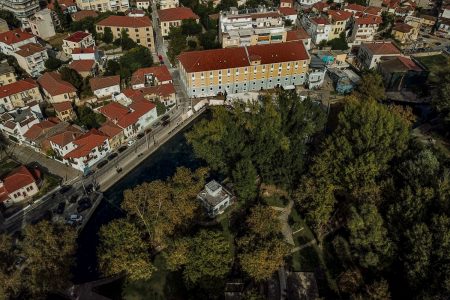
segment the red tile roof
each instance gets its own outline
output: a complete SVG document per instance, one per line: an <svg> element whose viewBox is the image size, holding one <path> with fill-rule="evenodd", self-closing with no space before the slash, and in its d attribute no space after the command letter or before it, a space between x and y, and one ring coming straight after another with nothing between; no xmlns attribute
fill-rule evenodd
<svg viewBox="0 0 450 300"><path fill-rule="evenodd" d="M120 85L120 78L119 74L114 76L110 76L98 77L91 78L89 82L92 91L100 89L117 85Z"/></svg>
<svg viewBox="0 0 450 300"><path fill-rule="evenodd" d="M174 8L171 8L162 10L158 10L158 15L161 22L175 21L179 20L194 19L199 19L199 16L192 11L191 8L187 7L178 7Z"/></svg>
<svg viewBox="0 0 450 300"><path fill-rule="evenodd" d="M67 9L68 7L72 6L76 6L76 4L74 0L58 0L58 3L63 11ZM52 2L47 5L47 8L54 10L54 0Z"/></svg>
<svg viewBox="0 0 450 300"><path fill-rule="evenodd" d="M299 41L305 39L309 39L310 37L306 31L302 28L297 28L299 29L287 31L286 42L295 41Z"/></svg>
<svg viewBox="0 0 450 300"><path fill-rule="evenodd" d="M68 110L72 110L73 109L71 101L63 101L65 102L54 103L52 104L56 112L63 112Z"/></svg>
<svg viewBox="0 0 450 300"><path fill-rule="evenodd" d="M320 12L324 11L325 8L329 7L329 4L325 2L318 2L316 3L312 5L314 6L311 6Z"/></svg>
<svg viewBox="0 0 450 300"><path fill-rule="evenodd" d="M400 50L391 42L386 42L378 43L374 42L372 43L364 43L360 46L366 48L375 55L400 54L401 54Z"/></svg>
<svg viewBox="0 0 450 300"><path fill-rule="evenodd" d="M59 133L48 138L48 140L62 147L63 147L77 139L77 138L83 134L84 133L77 128L73 126L70 126L66 128L64 132Z"/></svg>
<svg viewBox="0 0 450 300"><path fill-rule="evenodd" d="M167 97L172 95L176 93L175 88L173 84L171 83L167 83L169 84L165 84L154 86L146 87L138 89L135 91L140 91L144 96L149 95L154 95L162 97Z"/></svg>
<svg viewBox="0 0 450 300"><path fill-rule="evenodd" d="M120 27L125 27L136 28L147 27L152 26L152 22L148 16L140 17L118 16L110 16L105 19L104 19L97 23L97 25L101 26Z"/></svg>
<svg viewBox="0 0 450 300"><path fill-rule="evenodd" d="M25 79L27 80L22 80L18 81L2 86L0 86L0 98L8 97L9 96L38 87L38 86L34 81L30 79Z"/></svg>
<svg viewBox="0 0 450 300"><path fill-rule="evenodd" d="M117 135L121 133L124 130L118 126L111 121L107 120L99 129L99 130L110 138L112 138Z"/></svg>
<svg viewBox="0 0 450 300"><path fill-rule="evenodd" d="M74 150L66 154L63 158L78 158L87 156L93 149L97 147L102 146L108 137L103 133L96 129L91 129L90 131L80 136L73 142L77 146Z"/></svg>
<svg viewBox="0 0 450 300"><path fill-rule="evenodd" d="M65 40L72 42L78 43L82 41L85 38L91 35L92 34L82 31L78 31L76 32L64 39Z"/></svg>
<svg viewBox="0 0 450 300"><path fill-rule="evenodd" d="M393 29L393 30L401 32L406 33L410 32L413 27L410 25L404 23L400 23L396 25L395 25Z"/></svg>
<svg viewBox="0 0 450 300"><path fill-rule="evenodd" d="M68 66L69 68L73 69L79 73L84 72L88 72L92 71L95 65L95 60L74 60L76 61L72 61Z"/></svg>
<svg viewBox="0 0 450 300"><path fill-rule="evenodd" d="M51 128L58 124L49 120L45 120L37 124L34 124L24 135L24 137L30 140L34 140L35 139L39 136L46 130Z"/></svg>
<svg viewBox="0 0 450 300"><path fill-rule="evenodd" d="M100 108L99 107L99 112L105 116L107 118L111 120L116 121L128 114L130 111L128 108L122 105L117 102L110 102L104 106Z"/></svg>
<svg viewBox="0 0 450 300"><path fill-rule="evenodd" d="M70 83L65 81L61 79L61 75L57 73L53 72L47 72L42 75L42 76L38 78L38 82L40 86L52 96L55 96L63 94L68 93L76 92L77 91L75 87L73 87Z"/></svg>
<svg viewBox="0 0 450 300"><path fill-rule="evenodd" d="M24 166L20 166L7 175L3 180L5 190L10 194L11 194L20 189L31 184L36 181L36 180L32 173ZM35 175L39 176L39 172Z"/></svg>
<svg viewBox="0 0 450 300"><path fill-rule="evenodd" d="M381 7L370 6L368 7L364 10L364 13L371 15L381 15L382 9Z"/></svg>
<svg viewBox="0 0 450 300"><path fill-rule="evenodd" d="M15 52L17 54L23 57L27 57L34 54L44 51L46 51L46 49L40 45L36 43L29 43L19 47L19 50Z"/></svg>
<svg viewBox="0 0 450 300"><path fill-rule="evenodd" d="M98 14L96 11L92 10L82 10L72 14L71 16L74 21L79 21L88 17L92 17L94 18L98 16Z"/></svg>
<svg viewBox="0 0 450 300"><path fill-rule="evenodd" d="M86 48L75 48L72 50L72 54L91 54L96 52L96 48L94 47L90 47Z"/></svg>
<svg viewBox="0 0 450 300"><path fill-rule="evenodd" d="M356 4L352 3L354 4L349 4L343 8L346 10L349 10L363 12L366 8L366 7L362 5Z"/></svg>
<svg viewBox="0 0 450 300"><path fill-rule="evenodd" d="M282 15L286 16L297 15L297 12L295 8L291 7L280 7L279 10Z"/></svg>
<svg viewBox="0 0 450 300"><path fill-rule="evenodd" d="M0 42L10 45L35 37L35 36L27 32L23 31L20 29L15 29L13 30L8 31L1 33L0 34Z"/></svg>
<svg viewBox="0 0 450 300"><path fill-rule="evenodd" d="M352 13L347 11L339 10L328 10L327 13L329 17L331 17L332 20L337 21L343 21L348 20L352 17Z"/></svg>
<svg viewBox="0 0 450 300"><path fill-rule="evenodd" d="M131 83L132 85L141 84L145 83L145 75L153 74L160 82L167 81L171 81L172 77L168 69L165 65L161 65L161 66L150 67L146 68L142 68L137 70L132 74Z"/></svg>
<svg viewBox="0 0 450 300"><path fill-rule="evenodd" d="M314 18L311 18L311 21L315 23L320 25L324 25L329 24L329 22L326 18L322 17L318 17Z"/></svg>
<svg viewBox="0 0 450 300"><path fill-rule="evenodd" d="M382 23L382 18L379 16L374 16L368 15L356 19L355 22L358 25L374 24L378 24Z"/></svg>
<svg viewBox="0 0 450 300"><path fill-rule="evenodd" d="M296 60L305 60L310 58L302 42L298 41L292 42L251 46L247 47L248 57L245 47L227 48L198 51L184 52L179 55L178 59L188 73L242 67L250 66L250 57L258 57L262 64L291 61Z"/></svg>

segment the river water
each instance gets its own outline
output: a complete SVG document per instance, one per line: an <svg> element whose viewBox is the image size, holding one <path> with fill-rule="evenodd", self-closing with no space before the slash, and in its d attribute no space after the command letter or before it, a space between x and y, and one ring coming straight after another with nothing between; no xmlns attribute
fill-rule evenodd
<svg viewBox="0 0 450 300"><path fill-rule="evenodd" d="M185 166L191 169L195 169L205 165L202 161L194 157L193 150L187 143L184 134L192 128L193 124L197 123L204 115L193 122L161 147L146 159L143 163L114 185L104 193L104 198L79 236L78 240L77 261L77 265L73 273L75 283L80 283L98 279L100 275L97 270L96 249L98 245L98 238L97 234L101 226L113 220L125 216L124 212L120 209L120 205L124 191L141 183L159 179L163 180L174 174L177 167Z"/></svg>

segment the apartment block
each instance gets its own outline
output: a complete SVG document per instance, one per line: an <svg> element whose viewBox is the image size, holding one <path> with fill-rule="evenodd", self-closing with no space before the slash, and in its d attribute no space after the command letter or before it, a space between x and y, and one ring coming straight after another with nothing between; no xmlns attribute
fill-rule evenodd
<svg viewBox="0 0 450 300"><path fill-rule="evenodd" d="M339 38L341 33L345 32L352 19L352 13L347 11L339 10L328 10L327 13L330 22L332 26L331 30L329 33L328 40Z"/></svg>
<svg viewBox="0 0 450 300"><path fill-rule="evenodd" d="M383 59L381 58L401 56L400 50L391 42L371 42L369 43L365 43L361 44L357 54L357 66L363 69L371 69L376 68L377 64Z"/></svg>
<svg viewBox="0 0 450 300"><path fill-rule="evenodd" d="M63 41L63 46L62 44L63 52L69 55L71 55L73 50L77 48L87 48L95 46L95 41L91 33L80 31L79 31L70 35L66 38Z"/></svg>
<svg viewBox="0 0 450 300"><path fill-rule="evenodd" d="M189 97L204 97L227 93L228 94L276 88L276 87L291 88L297 85L304 84L310 59L309 55L301 41L283 43L219 49L201 51L183 52L178 56L180 75Z"/></svg>
<svg viewBox="0 0 450 300"><path fill-rule="evenodd" d="M130 7L129 0L76 0L78 7L82 10L92 10L101 12L110 11L125 11L129 9Z"/></svg>
<svg viewBox="0 0 450 300"><path fill-rule="evenodd" d="M190 8L186 7L175 7L177 8L172 8L160 10L157 11L159 18L162 35L163 37L167 37L169 35L170 27L180 27L183 20L187 20L191 19L199 23L199 16L194 13Z"/></svg>
<svg viewBox="0 0 450 300"><path fill-rule="evenodd" d="M0 9L12 12L22 23L22 26L26 28L28 27L28 18L32 16L36 12L40 9L38 0L0 0Z"/></svg>
<svg viewBox="0 0 450 300"><path fill-rule="evenodd" d="M47 8L42 10L35 13L36 14L29 19L29 23L31 30L33 34L42 38L43 39L47 39L55 35L55 27L53 21L52 13L54 12Z"/></svg>
<svg viewBox="0 0 450 300"><path fill-rule="evenodd" d="M30 76L35 77L39 76L45 69L45 62L48 58L48 54L46 49L39 44L35 43L30 43L22 46L15 52L14 51L13 55L17 60L20 67L26 71Z"/></svg>
<svg viewBox="0 0 450 300"><path fill-rule="evenodd" d="M0 63L0 86L1 86L12 83L16 81L15 71L13 67L9 65L8 64L5 60L4 62Z"/></svg>
<svg viewBox="0 0 450 300"><path fill-rule="evenodd" d="M31 34L20 29L15 29L0 34L0 51L7 55L12 55L16 51L22 46L26 44L33 43L37 43L37 40L35 36Z"/></svg>
<svg viewBox="0 0 450 300"><path fill-rule="evenodd" d="M159 5L160 9L164 9L175 8L179 6L179 1L177 0L159 0Z"/></svg>
<svg viewBox="0 0 450 300"><path fill-rule="evenodd" d="M1 106L8 111L27 106L31 103L36 102L38 103L44 101L39 91L39 86L33 80L29 79L25 79L8 84L4 85L0 90L0 106Z"/></svg>
<svg viewBox="0 0 450 300"><path fill-rule="evenodd" d="M125 30L130 38L136 43L148 48L153 52L155 52L155 48L154 43L152 22L148 16L140 17L118 16L109 16L109 17L101 21L96 24L96 28L98 33L103 33L106 27L110 28L115 39L119 38L121 34L122 30Z"/></svg>
<svg viewBox="0 0 450 300"><path fill-rule="evenodd" d="M286 30L284 24L283 15L275 8L267 8L263 6L253 9L244 9L240 10L231 7L229 11L221 12L219 18L219 40L222 44L222 48L247 46L265 44L278 43L286 41Z"/></svg>
<svg viewBox="0 0 450 300"><path fill-rule="evenodd" d="M301 20L302 26L306 29L307 33L311 36L311 40L314 44L318 44L322 41L328 41L330 34L333 30L333 26L327 18L323 16L315 17L311 17L307 15L304 15Z"/></svg>
<svg viewBox="0 0 450 300"><path fill-rule="evenodd" d="M354 20L350 36L348 40L351 44L358 45L362 43L369 42L373 41L376 33L377 33L379 26L382 22L382 18L379 16L369 15L365 15Z"/></svg>
<svg viewBox="0 0 450 300"><path fill-rule="evenodd" d="M55 72L48 72L39 77L38 82L41 87L48 102L53 103L57 103L69 101L78 101L77 91L75 87L71 84L61 79L61 75Z"/></svg>

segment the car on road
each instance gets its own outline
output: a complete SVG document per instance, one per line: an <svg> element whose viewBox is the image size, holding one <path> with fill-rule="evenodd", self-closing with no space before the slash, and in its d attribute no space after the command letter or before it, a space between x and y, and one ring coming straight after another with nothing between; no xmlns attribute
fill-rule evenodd
<svg viewBox="0 0 450 300"><path fill-rule="evenodd" d="M68 185L64 185L60 188L59 192L60 194L64 194L65 193L72 189L72 186Z"/></svg>
<svg viewBox="0 0 450 300"><path fill-rule="evenodd" d="M131 140L127 142L127 144L128 146L132 146L135 142L135 140Z"/></svg>
<svg viewBox="0 0 450 300"><path fill-rule="evenodd" d="M86 172L83 174L84 179L85 178L88 177L96 172L94 170L90 170Z"/></svg>
<svg viewBox="0 0 450 300"><path fill-rule="evenodd" d="M171 117L168 115L166 115L162 117L161 120L162 121L164 122L165 121L169 119Z"/></svg>
<svg viewBox="0 0 450 300"><path fill-rule="evenodd" d="M118 152L121 153L127 149L127 147L128 146L124 145L118 148Z"/></svg>
<svg viewBox="0 0 450 300"><path fill-rule="evenodd" d="M77 212L80 213L90 208L91 206L92 208L92 204L89 198L83 198L88 200L83 201L79 201L78 207L77 208Z"/></svg>
<svg viewBox="0 0 450 300"><path fill-rule="evenodd" d="M119 153L112 153L112 154L108 156L108 160L112 160L119 155L117 154Z"/></svg>
<svg viewBox="0 0 450 300"><path fill-rule="evenodd" d="M144 133L140 133L137 135L137 139L142 139L140 138L144 137L145 134Z"/></svg>
<svg viewBox="0 0 450 300"><path fill-rule="evenodd" d="M56 208L56 213L61 215L61 214L65 213L64 212L66 204L64 200L62 203L61 201L58 205L57 210Z"/></svg>
<svg viewBox="0 0 450 300"><path fill-rule="evenodd" d="M151 126L154 128L156 128L160 126L162 124L159 122L157 122Z"/></svg>
<svg viewBox="0 0 450 300"><path fill-rule="evenodd" d="M164 127L168 125L170 122L169 120L165 120L162 124L163 127L164 125Z"/></svg>
<svg viewBox="0 0 450 300"><path fill-rule="evenodd" d="M97 165L97 169L100 169L108 163L108 160L104 160L102 161Z"/></svg>
<svg viewBox="0 0 450 300"><path fill-rule="evenodd" d="M81 222L83 218L81 215L77 214L72 214L71 216L70 214L69 220L77 222Z"/></svg>

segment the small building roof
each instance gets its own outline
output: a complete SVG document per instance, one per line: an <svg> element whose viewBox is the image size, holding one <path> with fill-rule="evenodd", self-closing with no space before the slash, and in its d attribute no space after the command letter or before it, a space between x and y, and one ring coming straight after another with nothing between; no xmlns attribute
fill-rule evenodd
<svg viewBox="0 0 450 300"><path fill-rule="evenodd" d="M118 126L113 122L109 120L108 119L99 129L99 130L110 138L112 138L119 134L124 130Z"/></svg>
<svg viewBox="0 0 450 300"><path fill-rule="evenodd" d="M292 16L297 15L297 10L295 8L291 7L280 7L279 9L280 13L284 16Z"/></svg>
<svg viewBox="0 0 450 300"><path fill-rule="evenodd" d="M394 31L398 31L404 33L409 33L413 28L414 27L405 23L398 23L400 24L396 24L393 29Z"/></svg>
<svg viewBox="0 0 450 300"><path fill-rule="evenodd" d="M89 80L89 81L92 92L93 91L113 86L120 85L120 77L119 75L115 75L113 76L94 77Z"/></svg>
<svg viewBox="0 0 450 300"><path fill-rule="evenodd" d="M24 79L26 80L22 80L11 83L6 85L0 86L0 98L2 98L6 97L38 87L38 86L34 80L30 79Z"/></svg>
<svg viewBox="0 0 450 300"><path fill-rule="evenodd" d="M152 22L148 16L141 17L137 17L121 16L112 15L104 19L97 23L97 25L101 26L120 27L137 28L146 27L152 26Z"/></svg>
<svg viewBox="0 0 450 300"><path fill-rule="evenodd" d="M73 109L71 101L63 101L65 102L53 103L52 105L56 112L62 112L66 111L71 110Z"/></svg>
<svg viewBox="0 0 450 300"><path fill-rule="evenodd" d="M8 193L13 193L18 190L35 182L36 180L35 176L40 176L40 173L38 172L34 175L24 166L22 165L7 175L3 180L4 186Z"/></svg>
<svg viewBox="0 0 450 300"><path fill-rule="evenodd" d="M373 42L371 43L364 43L359 47L368 49L373 55L382 55L397 54L401 54L400 50L391 42L383 42L379 43L377 42Z"/></svg>
<svg viewBox="0 0 450 300"><path fill-rule="evenodd" d="M40 86L52 96L55 96L67 93L77 92L76 88L69 83L61 79L61 75L55 72L47 72L37 79Z"/></svg>
<svg viewBox="0 0 450 300"><path fill-rule="evenodd" d="M45 131L57 125L58 123L53 122L52 120L44 120L41 122L33 125L24 135L25 138L29 140L34 140L38 137Z"/></svg>
<svg viewBox="0 0 450 300"><path fill-rule="evenodd" d="M27 32L20 29L16 29L8 31L1 33L0 34L0 42L10 45L21 42L28 39L35 37L35 36Z"/></svg>
<svg viewBox="0 0 450 300"><path fill-rule="evenodd" d="M90 131L80 136L72 142L77 146L74 150L66 154L63 158L78 158L87 156L93 149L102 145L106 141L108 137L103 133L96 129L91 129Z"/></svg>
<svg viewBox="0 0 450 300"><path fill-rule="evenodd" d="M46 49L40 45L36 43L29 43L19 47L19 50L15 52L16 54L21 56L23 57L27 57L43 51L46 51Z"/></svg>
<svg viewBox="0 0 450 300"><path fill-rule="evenodd" d="M98 16L98 14L96 11L92 10L82 10L72 14L71 16L73 21L80 21L88 17L90 17L94 18Z"/></svg>
<svg viewBox="0 0 450 300"><path fill-rule="evenodd" d="M81 130L74 126L68 126L64 131L56 134L48 138L48 140L60 146L61 147L63 147L77 139L77 138L84 133Z"/></svg>
<svg viewBox="0 0 450 300"><path fill-rule="evenodd" d="M73 49L72 51L72 55L75 54L92 54L96 52L96 48L93 46L92 47L84 48L78 48L78 47Z"/></svg>
<svg viewBox="0 0 450 300"><path fill-rule="evenodd" d="M85 38L91 35L91 33L89 33L82 31L78 31L63 39L72 42L78 43L84 39Z"/></svg>
<svg viewBox="0 0 450 300"><path fill-rule="evenodd" d="M182 20L193 19L199 19L199 16L192 11L191 8L187 7L178 7L174 8L171 8L162 10L158 10L158 15L161 22L166 22Z"/></svg>
<svg viewBox="0 0 450 300"><path fill-rule="evenodd" d="M89 72L93 70L95 66L95 60L75 60L71 62L68 67L72 69L73 69L79 73L85 72Z"/></svg>
<svg viewBox="0 0 450 300"><path fill-rule="evenodd" d="M300 28L293 30L287 31L286 42L295 41L300 41L305 39L309 39L310 37L306 31L301 27Z"/></svg>
<svg viewBox="0 0 450 300"><path fill-rule="evenodd" d="M410 58L398 56L393 58L391 57L381 62L380 63L380 68L381 68L389 72L401 72L414 71L419 72L425 70L417 64L412 60Z"/></svg>
<svg viewBox="0 0 450 300"><path fill-rule="evenodd" d="M172 77L166 65L160 65L162 66L157 66L145 68L141 68L137 70L132 74L131 81L131 85L134 85L141 84L145 83L145 76L148 75L152 74L153 76L157 78L157 80L162 82L165 81L171 81Z"/></svg>

